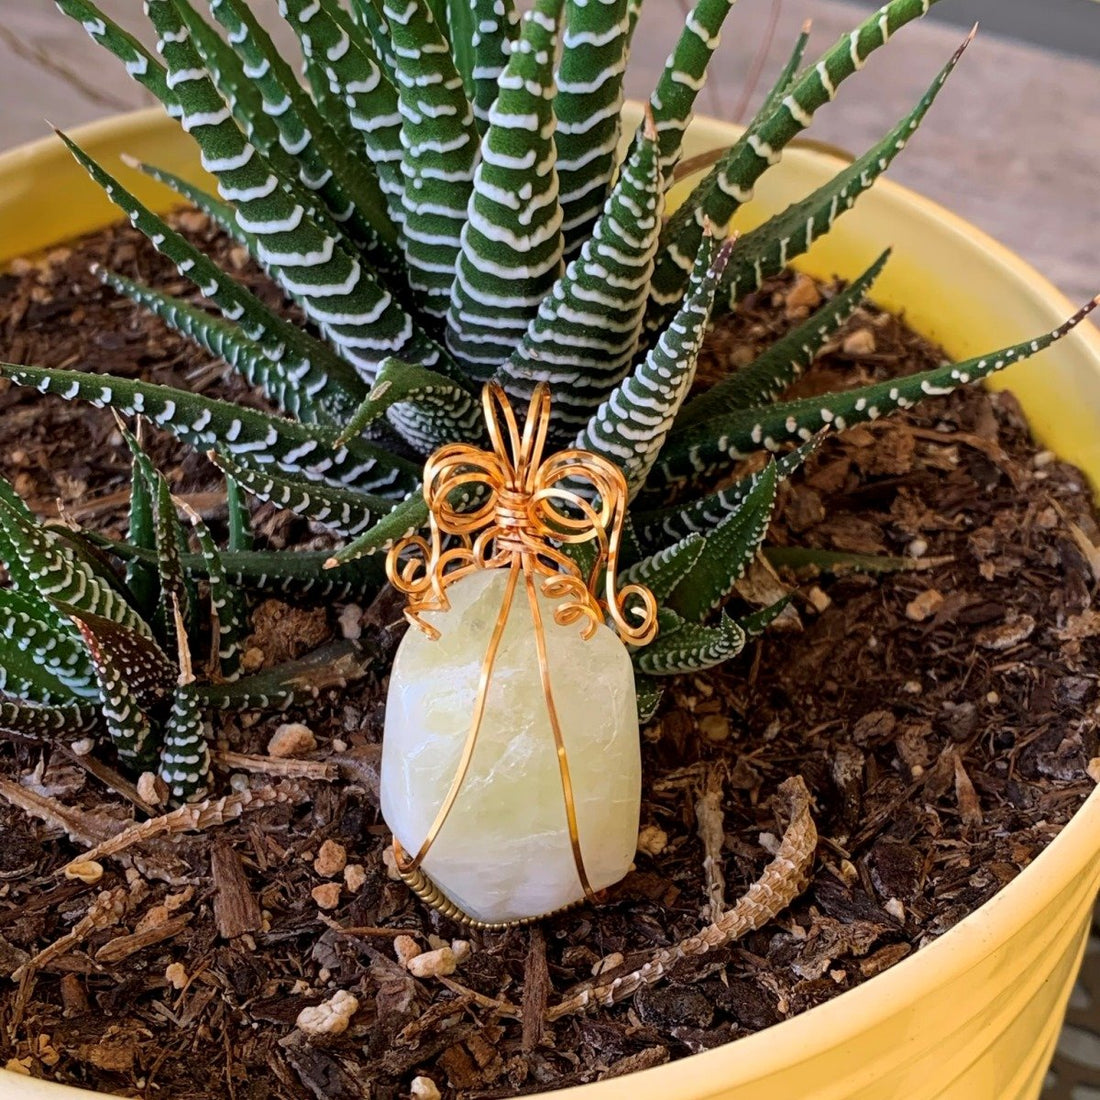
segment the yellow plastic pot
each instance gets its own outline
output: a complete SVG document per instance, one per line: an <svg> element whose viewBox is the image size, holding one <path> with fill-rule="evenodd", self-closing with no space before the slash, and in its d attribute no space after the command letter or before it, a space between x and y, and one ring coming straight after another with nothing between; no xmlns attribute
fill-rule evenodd
<svg viewBox="0 0 1100 1100"><path fill-rule="evenodd" d="M554 1100L1033 1100L1038 1096L1082 951L1100 875L1100 794L1094 793L1057 838L1013 883L938 940L862 986L793 1019L727 1046L631 1076L553 1093ZM959 358L1015 342L1055 325L1073 311L1070 303L1019 258L950 213L902 187L882 181L798 265L819 276L856 276L887 243L896 248L873 293L876 302L905 314L912 325ZM0 157L0 263L109 224L117 214L56 141L47 140ZM1100 335L1087 323L1053 349L1002 377L1022 402L1039 439L1100 482ZM82 129L74 136L90 153L106 162L161 210L171 203L170 193L116 164L123 151L197 178L201 176L192 142L158 112L148 110ZM737 221L742 228L757 223L831 177L842 163L820 152L792 149L759 187L757 200ZM2 1100L76 1100L91 1094L0 1071ZM690 133L688 155L729 143L739 132L727 125L700 119Z"/></svg>

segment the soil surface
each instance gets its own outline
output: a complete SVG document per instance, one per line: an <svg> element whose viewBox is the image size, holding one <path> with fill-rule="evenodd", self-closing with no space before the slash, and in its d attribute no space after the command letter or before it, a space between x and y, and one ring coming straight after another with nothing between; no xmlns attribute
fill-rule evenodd
<svg viewBox="0 0 1100 1100"><path fill-rule="evenodd" d="M239 754L262 755L280 723L304 722L316 741L301 763L250 761L247 783L278 793L278 800L212 808L196 830L151 840L112 860L97 883L63 877L60 869L88 846L71 839L145 820L150 809L112 762L0 735L0 775L54 807L44 822L0 800L0 1066L125 1096L186 1100L427 1097L498 1098L620 1075L725 1043L833 998L918 950L999 891L1049 843L1091 790L1096 769L1100 608L1095 607L1100 536L1083 475L1033 447L1013 397L970 389L831 439L783 492L768 544L909 558L909 568L888 573L753 570L740 594L755 607L794 587L793 607L736 661L715 672L673 681L658 716L643 732L646 787L637 867L602 903L508 934L471 933L424 908L388 871L376 792L386 664L401 631L396 604L384 597L367 608L295 608L269 601L256 608L252 660L273 664L350 631L378 655L367 679L291 712L216 723L218 796L247 785ZM225 370L89 276L91 260L183 295L191 289L128 229L117 229L0 276L0 359L114 372L244 398ZM0 391L0 470L36 508L117 535L123 530L129 462L111 415L13 387ZM614 1008L546 1023L544 1012L574 986L694 933L758 877L782 831L774 791L795 773L810 785L821 842L811 887L777 922L688 964ZM805 394L926 368L941 356L894 317L861 309L798 388ZM768 284L713 335L703 376L742 364L835 289L788 277ZM218 524L221 481L205 459L154 433L148 446L176 489ZM322 545L325 535L267 506L256 509L257 529L268 546ZM312 1037L295 1024L301 1012L343 992L358 1002L346 1030ZM216 240L199 216L182 214L183 225L269 298L277 298L239 250ZM406 969L398 955L458 941L454 973ZM57 948L31 968L23 965L52 943Z"/></svg>

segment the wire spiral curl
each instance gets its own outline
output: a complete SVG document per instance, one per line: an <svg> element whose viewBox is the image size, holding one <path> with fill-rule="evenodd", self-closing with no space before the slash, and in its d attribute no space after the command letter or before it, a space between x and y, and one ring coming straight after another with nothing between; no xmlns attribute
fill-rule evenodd
<svg viewBox="0 0 1100 1100"><path fill-rule="evenodd" d="M424 612L448 610L447 587L475 570L525 566L540 577L541 589L548 598L561 600L554 610L554 622L565 626L583 620L582 637L591 638L598 626L609 619L626 645L644 646L657 634L657 604L649 589L639 584L617 587L618 560L627 504L627 486L623 472L606 458L581 449L566 449L543 459L550 418L550 393L546 384L539 384L532 395L522 433L504 390L492 381L483 388L482 404L492 450L461 443L444 445L431 455L425 464L423 494L429 509L429 536L410 535L391 546L385 566L390 582L407 597L406 618L432 639L440 633L421 618ZM587 577L561 545L595 544L595 559Z"/></svg>

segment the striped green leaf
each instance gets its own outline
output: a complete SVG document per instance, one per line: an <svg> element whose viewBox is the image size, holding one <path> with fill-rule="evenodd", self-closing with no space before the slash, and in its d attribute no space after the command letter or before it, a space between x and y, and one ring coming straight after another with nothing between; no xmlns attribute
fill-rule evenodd
<svg viewBox="0 0 1100 1100"><path fill-rule="evenodd" d="M639 545L649 551L694 533L706 534L714 530L730 515L738 511L746 499L758 486L763 470L740 478L728 486L683 504L676 504L650 511L637 510L633 515L633 525ZM818 447L824 434L820 434L798 447L775 457L774 461L778 480L782 482L792 475ZM667 487L662 482L661 493L665 496Z"/></svg>
<svg viewBox="0 0 1100 1100"><path fill-rule="evenodd" d="M554 102L557 124L555 139L561 210L564 256L572 256L587 240L609 192L616 167L616 154L620 135L624 77L629 45L629 20L626 0L566 0L566 15Z"/></svg>
<svg viewBox="0 0 1100 1100"><path fill-rule="evenodd" d="M385 495L401 496L419 485L419 465L353 439L337 449L335 430L276 417L253 409L167 387L102 375L0 363L0 377L72 400L80 399L98 407L110 407L126 415L142 415L198 450L212 449L252 469L272 468L288 474Z"/></svg>
<svg viewBox="0 0 1100 1100"><path fill-rule="evenodd" d="M881 271L891 252L887 248L866 271L819 309L808 319L774 342L751 363L724 378L686 404L676 422L677 430L689 424L735 409L760 406L776 400L811 364L819 351L858 308L870 286Z"/></svg>
<svg viewBox="0 0 1100 1100"><path fill-rule="evenodd" d="M52 603L62 603L82 614L97 615L123 625L140 634L151 636L150 628L127 603L111 584L96 575L87 563L76 556L56 534L36 523L5 500L0 498L0 522L6 541L23 572L40 596Z"/></svg>
<svg viewBox="0 0 1100 1100"><path fill-rule="evenodd" d="M56 616L42 617L42 604L12 589L0 589L0 692L37 702L48 703L70 702L73 698L98 699L98 688L84 648L72 632L62 630Z"/></svg>
<svg viewBox="0 0 1100 1100"><path fill-rule="evenodd" d="M471 14L468 37L465 22L458 22L454 13L451 18L453 47L471 99L478 128L483 134L488 127L490 110L497 97L499 77L505 69L511 48L518 35L519 17L514 0L451 0L452 13L465 6ZM470 45L469 79L462 61L464 44L468 41Z"/></svg>
<svg viewBox="0 0 1100 1100"><path fill-rule="evenodd" d="M340 434L340 440L356 437L378 418L385 414L407 444L426 454L444 443L480 438L484 430L480 401L463 386L431 370L394 359L387 359L381 364L374 386Z"/></svg>
<svg viewBox="0 0 1100 1100"><path fill-rule="evenodd" d="M448 348L475 378L489 378L523 337L540 304L560 274L562 259L562 218L556 173L541 167L554 164L553 68L556 36L563 0L535 0L533 8L524 14L520 40L499 80L500 92L490 112L490 124L481 145L481 160L474 175L472 194L459 220L461 236L446 283Z"/></svg>
<svg viewBox="0 0 1100 1100"><path fill-rule="evenodd" d="M775 462L770 462L757 478L757 483L736 512L730 513L704 540L704 549L687 574L669 597L667 605L688 621L700 622L726 599L755 556L766 533L774 510L778 478Z"/></svg>
<svg viewBox="0 0 1100 1100"><path fill-rule="evenodd" d="M289 510L309 520L322 524L343 537L355 537L394 509L394 502L365 493L343 489L299 478L284 477L268 469L255 470L240 466L229 458L210 451L209 458L237 484L260 499Z"/></svg>
<svg viewBox="0 0 1100 1100"><path fill-rule="evenodd" d="M735 621L724 614L715 626L688 622L669 609L659 611L659 632L655 641L634 653L633 658L636 669L644 674L655 676L673 675L704 670L719 664L737 655L744 648L746 633Z"/></svg>
<svg viewBox="0 0 1100 1100"><path fill-rule="evenodd" d="M325 565L325 569L331 569L370 555L388 552L394 543L428 524L428 508L421 493L413 493L377 523L329 558Z"/></svg>
<svg viewBox="0 0 1100 1100"><path fill-rule="evenodd" d="M100 713L121 761L132 766L140 766L148 760L153 739L152 725L148 716L139 703L128 676L142 677L148 674L148 670L122 662L114 650L101 645L100 636L92 625L93 617L83 618L74 616L74 620L84 640L98 681L100 692ZM99 625L108 621L99 619Z"/></svg>
<svg viewBox="0 0 1100 1100"><path fill-rule="evenodd" d="M815 240L827 233L838 217L853 207L856 201L890 165L905 146L931 107L969 42L969 37L940 72L915 107L878 143L807 198L791 206L739 240L730 261L720 299L720 308L729 308L747 293L758 288L763 279L781 271L790 260L804 253Z"/></svg>
<svg viewBox="0 0 1100 1100"><path fill-rule="evenodd" d="M386 581L382 565L378 559L366 557L330 568L325 567L331 555L327 552L286 550L282 551L222 550L221 557L230 586L254 593L296 600L363 600L375 594ZM123 542L88 533L97 546L125 561L140 560L153 563L156 557L150 552L137 549ZM189 553L182 556L182 567L191 578L205 578L207 564L200 554Z"/></svg>
<svg viewBox="0 0 1100 1100"><path fill-rule="evenodd" d="M757 409L740 410L691 425L672 437L658 463L661 479L667 483L691 484L729 466L730 460L742 458L761 447L774 452L790 441L806 440L825 427L840 430L860 422L875 419L896 408L909 408L927 396L947 394L962 385L979 381L1050 346L1079 324L1098 304L1094 299L1059 327L1041 336L976 358L845 391L795 400Z"/></svg>
<svg viewBox="0 0 1100 1100"><path fill-rule="evenodd" d="M78 162L157 249L219 309L228 321L237 324L272 362L271 373L281 381L285 401L290 402L292 393L302 419L309 419L314 403L331 408L331 416L347 415L367 390L352 368L331 349L282 318L215 265L213 261L147 207L66 136L59 134Z"/></svg>
<svg viewBox="0 0 1100 1100"><path fill-rule="evenodd" d="M240 0L210 0L210 12L227 32L229 42L240 58L245 73L262 99L262 111L274 120L282 147L298 160L298 178L304 186L320 195L333 218L383 270L392 270L397 258L390 250L397 245L396 230L390 221L376 174L368 161L354 158L341 142L338 135L319 111L248 6ZM187 18L188 26L195 30L192 20Z"/></svg>
<svg viewBox="0 0 1100 1100"><path fill-rule="evenodd" d="M650 677L636 674L635 679L635 684L638 718L640 724L645 724L652 720L655 716L664 693L664 687Z"/></svg>
<svg viewBox="0 0 1100 1100"><path fill-rule="evenodd" d="M0 728L34 738L75 740L100 729L102 724L98 707L76 704L44 704L0 698Z"/></svg>
<svg viewBox="0 0 1100 1100"><path fill-rule="evenodd" d="M751 198L752 189L760 176L780 159L783 148L811 122L814 112L834 97L840 84L865 64L866 59L904 25L925 13L936 0L891 0L848 35L844 37L813 66L802 71L774 111L756 120L697 188L667 227L662 239L663 250L654 273L651 310L646 327L660 329L684 291L696 249L706 223L726 227L740 206ZM938 90L961 54L960 49L933 87ZM790 258L799 253L791 249Z"/></svg>
<svg viewBox="0 0 1100 1100"><path fill-rule="evenodd" d="M694 379L696 362L730 246L719 246L715 238L703 237L691 285L676 318L644 360L608 397L577 437L575 446L609 458L623 469L631 497L641 488L652 468Z"/></svg>
<svg viewBox="0 0 1100 1100"><path fill-rule="evenodd" d="M446 41L425 0L382 0L381 9L389 28L400 113L403 121L400 134L404 152L402 159L405 257L412 287L423 294L424 311L439 319L446 313L471 192L478 139L472 111ZM434 365L415 355L402 355L401 348L391 348L390 354Z"/></svg>
<svg viewBox="0 0 1100 1100"><path fill-rule="evenodd" d="M763 633L772 622L774 622L791 601L792 597L788 595L768 606L758 611L740 619L740 624L749 638L754 637Z"/></svg>
<svg viewBox="0 0 1100 1100"><path fill-rule="evenodd" d="M185 684L174 691L172 705L165 726L159 769L160 778L165 782L173 799L179 802L193 801L202 797L207 792L211 759L208 741L208 726L201 697Z"/></svg>
<svg viewBox="0 0 1100 1100"><path fill-rule="evenodd" d="M330 120L338 118L356 139L348 148L361 148L375 171L385 201L388 218L396 230L396 240L401 243L404 223L401 124L397 93L390 77L385 74L368 36L355 32L336 0L280 0L281 13L299 38L312 77L319 106ZM327 86L327 96L317 92L322 80Z"/></svg>
<svg viewBox="0 0 1100 1100"><path fill-rule="evenodd" d="M165 67L133 35L123 29L90 0L54 0L60 11L81 24L92 39L122 61L128 74L152 93L155 98L171 110L175 98L168 84Z"/></svg>
<svg viewBox="0 0 1100 1100"><path fill-rule="evenodd" d="M635 145L588 240L541 302L520 344L495 376L516 401L528 400L539 381L550 384L554 396L552 432L555 438L568 437L581 428L630 368L636 352L661 225L662 203L655 128L648 124Z"/></svg>
<svg viewBox="0 0 1100 1100"><path fill-rule="evenodd" d="M645 585L651 591L656 599L663 604L692 571L702 555L707 542L699 533L691 533L680 540L644 558L619 574L618 583L620 588L635 584Z"/></svg>

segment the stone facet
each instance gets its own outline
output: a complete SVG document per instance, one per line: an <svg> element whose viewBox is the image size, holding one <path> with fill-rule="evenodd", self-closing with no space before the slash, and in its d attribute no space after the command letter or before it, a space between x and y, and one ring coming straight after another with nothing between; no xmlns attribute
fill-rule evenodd
<svg viewBox="0 0 1100 1100"><path fill-rule="evenodd" d="M554 738L543 693L528 595L521 577L498 650L474 754L455 804L420 867L468 916L488 922L505 922L543 915L584 897L574 862ZM472 722L483 660L506 592L507 569L471 573L447 588L450 610L423 615L441 634L435 641L413 627L402 641L391 674L385 725L381 782L381 813L409 856L419 850L451 785ZM587 642L581 636L582 624L556 625L552 614L559 601L538 594L545 633L552 691L568 759L584 866L593 891L612 885L627 873L636 848L640 802L640 748L633 672L627 649L611 629L602 624Z"/></svg>

